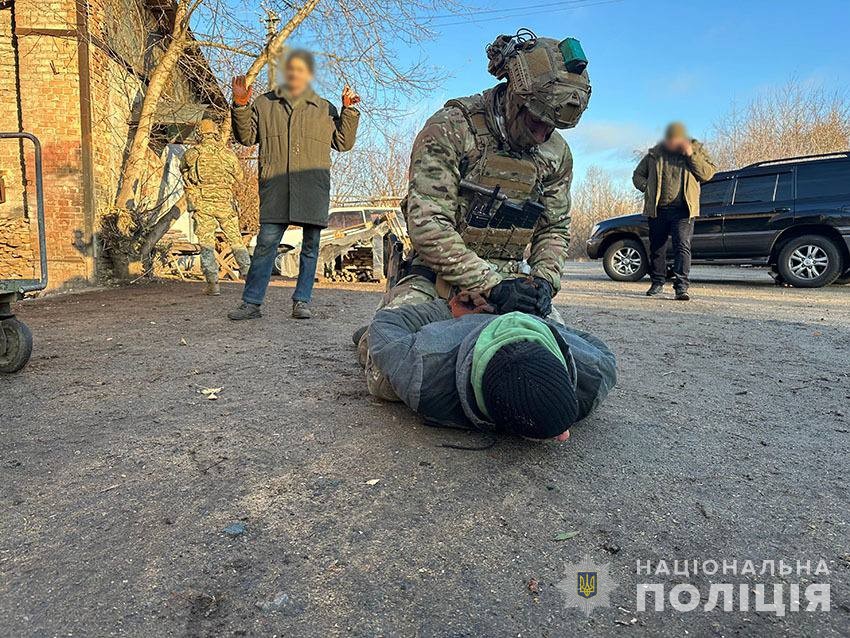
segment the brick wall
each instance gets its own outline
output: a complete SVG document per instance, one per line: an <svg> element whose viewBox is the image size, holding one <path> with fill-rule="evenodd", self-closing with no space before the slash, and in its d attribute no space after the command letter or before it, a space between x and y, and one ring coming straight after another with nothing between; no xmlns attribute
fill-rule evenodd
<svg viewBox="0 0 850 638"><path fill-rule="evenodd" d="M96 240L100 217L111 209L117 189L135 112L143 98L145 66L157 55L158 29L154 15L138 0L92 0L79 4L77 0L15 0L18 64L16 68L9 9L0 10L0 130L17 131L19 114L24 129L40 138L43 148L47 253L50 287L94 282L103 264L96 264ZM18 220L0 224L0 280L26 270L22 262L36 258L37 240L35 225L34 169L31 149L0 141L0 169L6 173L8 203L0 205L0 220ZM158 155L151 152L138 199L156 202L163 169ZM193 85L179 72L164 97L175 104L194 100ZM80 61L78 31L76 5L88 9L88 53ZM80 96L90 90L90 114L80 107ZM91 140L82 140L87 122L91 129ZM82 81L80 75L87 62L88 72ZM19 101L15 79L20 78ZM29 209L29 224L25 212L25 202ZM25 277L33 276L31 265Z"/></svg>
<svg viewBox="0 0 850 638"><path fill-rule="evenodd" d="M34 244L31 240L31 230L29 221L25 217L7 218L0 217L0 278L9 279L29 279L37 277L35 269L37 256L33 248Z"/></svg>
<svg viewBox="0 0 850 638"><path fill-rule="evenodd" d="M0 278L31 278L35 276L30 224L26 218L26 204L23 156L20 143L12 140L0 140L0 175L6 187L6 201L0 205ZM0 131L15 132L19 129L16 80L16 60L12 36L12 10L0 11Z"/></svg>
<svg viewBox="0 0 850 638"><path fill-rule="evenodd" d="M91 213L85 208L82 176L79 95L80 84L76 38L43 35L48 30L69 30L77 27L74 0L16 0L14 8L18 38L18 52L20 87L20 112L24 130L35 134L42 141L45 188L45 225L51 286L91 281L92 267L90 244ZM34 175L34 160L30 145L25 144L23 154L25 158L30 219L35 220ZM7 31L0 36L0 66L8 68L11 57L11 39ZM6 84L0 94L0 111L18 113L13 93ZM31 231L28 244L14 248L20 259L32 262L34 238ZM19 265L10 265L11 273L5 272L6 263L0 262L0 277L10 277L23 268ZM5 234L11 232L11 225L0 226L0 244L8 244ZM4 130L18 130L18 122L2 121ZM1 24L8 24L10 10L4 10ZM3 155L3 170L14 163ZM19 174L6 181L18 187ZM7 219L20 216L8 212L4 215ZM13 243L22 240L18 230ZM32 264L27 271L32 274Z"/></svg>

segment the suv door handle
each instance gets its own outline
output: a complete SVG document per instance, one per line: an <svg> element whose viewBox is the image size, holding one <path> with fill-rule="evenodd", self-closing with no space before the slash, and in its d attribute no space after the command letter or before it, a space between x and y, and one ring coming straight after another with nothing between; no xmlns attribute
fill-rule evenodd
<svg viewBox="0 0 850 638"><path fill-rule="evenodd" d="M777 207L773 209L773 212L778 213L787 213L791 212L791 208L789 207Z"/></svg>

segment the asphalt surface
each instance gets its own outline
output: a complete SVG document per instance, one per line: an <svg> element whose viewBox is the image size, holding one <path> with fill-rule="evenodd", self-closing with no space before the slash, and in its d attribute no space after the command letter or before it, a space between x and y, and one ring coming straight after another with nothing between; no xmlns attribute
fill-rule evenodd
<svg viewBox="0 0 850 638"><path fill-rule="evenodd" d="M203 297L200 284L165 282L24 302L17 309L36 335L33 359L24 373L0 379L0 634L10 636L745 636L850 636L850 416L850 286L808 291L776 287L762 270L696 267L690 303L645 298L646 283L615 284L594 264L573 264L556 303L568 322L605 339L619 356L619 385L595 414L574 428L565 446L504 439L484 451L452 449L443 445L483 446L482 436L426 427L403 407L369 398L350 341L351 331L369 318L380 294L373 288L316 290L314 321L288 319L290 285L271 288L264 320L232 325L223 314L238 301L239 285L225 285L222 298ZM705 610L711 583L784 585L826 583L831 586L831 611L774 613L756 610ZM830 574L731 576L638 575L636 561L744 561L824 562ZM585 557L604 568L610 604L585 612L567 605L567 568ZM648 583L696 585L701 597L697 609L683 614L672 609L636 611L636 587ZM215 401L202 393L219 387Z"/></svg>

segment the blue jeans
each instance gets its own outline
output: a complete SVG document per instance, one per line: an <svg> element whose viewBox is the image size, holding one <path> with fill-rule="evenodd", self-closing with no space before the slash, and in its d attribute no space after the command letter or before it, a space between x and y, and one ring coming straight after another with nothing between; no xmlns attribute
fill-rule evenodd
<svg viewBox="0 0 850 638"><path fill-rule="evenodd" d="M287 224L269 223L261 223L255 247L242 296L243 301L258 305L262 304L268 287L281 239L287 227ZM297 283L292 297L293 301L310 302L318 260L321 227L312 225L304 225Z"/></svg>

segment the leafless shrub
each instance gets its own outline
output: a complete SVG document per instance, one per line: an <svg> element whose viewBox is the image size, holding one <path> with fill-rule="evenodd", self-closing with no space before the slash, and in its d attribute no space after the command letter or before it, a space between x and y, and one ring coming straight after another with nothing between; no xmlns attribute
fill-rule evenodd
<svg viewBox="0 0 850 638"><path fill-rule="evenodd" d="M640 193L625 185L616 183L608 172L597 166L591 166L578 184L574 185L572 199L571 240L568 252L569 259L580 259L586 257L585 245L594 224L608 218L636 212L639 208Z"/></svg>
<svg viewBox="0 0 850 638"><path fill-rule="evenodd" d="M833 152L847 150L850 145L850 100L845 92L831 92L819 85L792 79L787 85L769 90L758 96L742 108L735 105L715 123L712 137L709 141L709 149L720 169L733 169L759 161L785 157Z"/></svg>
<svg viewBox="0 0 850 638"><path fill-rule="evenodd" d="M332 203L338 206L364 203L374 205L397 205L406 194L408 186L408 168L412 141L414 136L413 132L391 134L381 134L362 140L351 152L335 155L333 162L332 179Z"/></svg>

